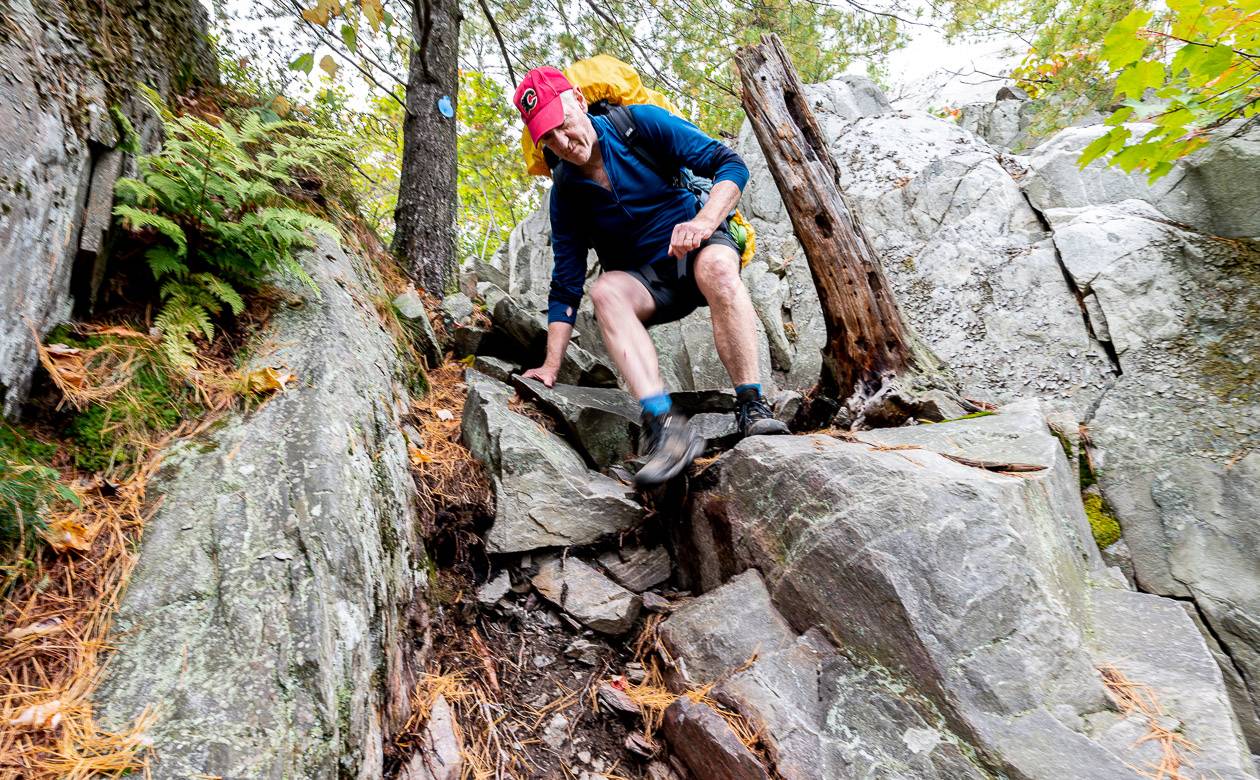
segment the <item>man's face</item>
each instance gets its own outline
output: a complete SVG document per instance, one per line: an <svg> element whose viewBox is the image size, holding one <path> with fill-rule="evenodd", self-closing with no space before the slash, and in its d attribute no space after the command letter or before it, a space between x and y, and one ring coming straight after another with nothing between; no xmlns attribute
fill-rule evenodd
<svg viewBox="0 0 1260 780"><path fill-rule="evenodd" d="M572 104L565 103L565 119L561 125L549 131L539 139L539 144L549 149L560 158L578 166L585 165L590 159L597 136L589 117L585 111L585 103L580 93L575 91L575 96L580 110L576 110Z"/></svg>

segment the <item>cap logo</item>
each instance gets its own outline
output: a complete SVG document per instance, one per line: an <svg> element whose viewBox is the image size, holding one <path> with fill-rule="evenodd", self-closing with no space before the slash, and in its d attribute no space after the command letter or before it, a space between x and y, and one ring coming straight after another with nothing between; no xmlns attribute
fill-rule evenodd
<svg viewBox="0 0 1260 780"><path fill-rule="evenodd" d="M538 103L538 96L534 88L530 87L523 92L521 98L521 104L526 114L532 114Z"/></svg>

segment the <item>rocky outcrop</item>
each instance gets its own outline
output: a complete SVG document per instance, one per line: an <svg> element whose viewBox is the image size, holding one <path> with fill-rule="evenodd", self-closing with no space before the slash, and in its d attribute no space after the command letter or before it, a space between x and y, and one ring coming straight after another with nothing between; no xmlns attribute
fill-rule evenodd
<svg viewBox="0 0 1260 780"><path fill-rule="evenodd" d="M381 778L385 734L405 722L426 620L423 595L426 581L412 500L414 489L399 418L409 407L396 348L370 302L373 284L362 261L323 239L302 261L319 286L319 297L299 285L289 291L299 301L277 312L262 340L279 347L254 359L256 366L279 365L296 375L296 383L250 414L229 416L202 438L175 446L149 493L162 496L160 508L146 526L139 561L114 622L115 651L95 701L107 724L129 722L149 705L159 705L158 719L149 732L159 757L152 775L173 780L203 775L260 778Z"/></svg>
<svg viewBox="0 0 1260 780"><path fill-rule="evenodd" d="M958 119L959 125L995 147L1018 150L1029 141L1027 130L1036 112L1036 104L1019 88L1002 87L998 92L994 101L986 103L974 103L963 106Z"/></svg>
<svg viewBox="0 0 1260 780"><path fill-rule="evenodd" d="M1223 777L1255 777L1220 671L1189 618L1176 604L1145 595L1146 604L1113 595L1088 531L1070 466L1035 403L1022 403L992 416L960 422L867 432L854 442L822 436L748 439L720 461L709 487L696 500L681 562L690 569L693 582L708 591L747 567L763 572L770 601L795 632L818 630L839 640L852 666L847 675L889 673L910 688L902 703L920 696L930 703L907 728L941 727L930 715L938 710L948 731L976 748L986 767L1020 778L1133 778L1141 757L1107 736L1124 719L1111 703L1096 669L1116 664L1153 689L1184 737L1201 748L1195 766ZM1152 673L1139 658L1184 657L1178 674ZM734 656L743 655L767 630L740 639ZM781 630L767 642L768 654L786 652ZM1141 615L1112 621L1109 609L1139 610ZM701 645L722 650L729 645L707 635ZM872 737L885 750L908 747ZM923 776L959 776L938 768ZM892 733L887 725L866 724L879 733ZM1002 464L1016 464L1017 473L1001 473ZM847 714L832 717L851 729ZM715 671L713 660L701 663L705 672ZM742 597L752 612L758 600ZM677 630L662 635L677 644ZM1149 627L1136 638L1135 623Z"/></svg>
<svg viewBox="0 0 1260 780"><path fill-rule="evenodd" d="M589 543L639 523L644 509L631 498L633 490L611 478L588 470L584 460L565 441L530 418L507 407L515 393L510 387L471 370L467 372L468 396L462 419L463 440L475 457L488 467L495 496L495 520L486 537L488 550L498 553Z"/></svg>
<svg viewBox="0 0 1260 780"><path fill-rule="evenodd" d="M155 148L161 126L132 92L136 83L148 83L167 96L197 83L217 81L216 67L205 37L206 11L198 0L112 1L90 7L78 2L10 0L4 4L5 31L0 34L0 160L0 412L11 416L25 398L37 360L34 340L68 317L73 307L88 308L103 277L107 229L112 221L113 187L118 176L127 174L134 164L119 147L122 137L113 112L128 116L146 150Z"/></svg>

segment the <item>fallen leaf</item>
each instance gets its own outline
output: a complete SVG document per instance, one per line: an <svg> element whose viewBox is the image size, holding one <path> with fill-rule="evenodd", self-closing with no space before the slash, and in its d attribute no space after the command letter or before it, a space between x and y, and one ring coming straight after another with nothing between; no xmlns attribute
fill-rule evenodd
<svg viewBox="0 0 1260 780"><path fill-rule="evenodd" d="M47 529L41 532L50 545L59 553L63 553L71 549L82 551L90 550L91 544L88 529L81 523L69 517L55 520L48 525Z"/></svg>
<svg viewBox="0 0 1260 780"><path fill-rule="evenodd" d="M73 347L60 343L56 343L45 346L48 354L55 356L66 356L77 355L82 351L78 348Z"/></svg>
<svg viewBox="0 0 1260 780"><path fill-rule="evenodd" d="M413 447L409 447L409 454L412 465L418 465L433 462L433 458L419 448Z"/></svg>
<svg viewBox="0 0 1260 780"><path fill-rule="evenodd" d="M93 331L99 335L112 335L121 337L146 339L150 338L145 334L124 326L113 326Z"/></svg>
<svg viewBox="0 0 1260 780"><path fill-rule="evenodd" d="M245 379L247 390L252 394L262 394L286 390L286 385L297 378L290 372L280 370L274 367L264 367L247 373Z"/></svg>
<svg viewBox="0 0 1260 780"><path fill-rule="evenodd" d="M43 636L56 632L63 622L63 618L58 617L38 622L27 626L17 627L4 634L4 638L13 641L17 641L27 637L34 637Z"/></svg>
<svg viewBox="0 0 1260 780"><path fill-rule="evenodd" d="M31 705L24 709L17 717L10 720L9 724L15 727L34 730L45 729L55 729L59 724L62 718L61 711L61 703L58 698L41 704Z"/></svg>

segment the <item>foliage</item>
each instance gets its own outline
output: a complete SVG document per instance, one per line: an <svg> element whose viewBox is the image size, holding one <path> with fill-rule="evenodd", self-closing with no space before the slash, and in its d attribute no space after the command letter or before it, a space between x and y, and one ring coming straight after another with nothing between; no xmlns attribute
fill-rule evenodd
<svg viewBox="0 0 1260 780"><path fill-rule="evenodd" d="M1107 154L1111 164L1127 172L1145 171L1151 183L1170 172L1174 162L1207 143L1212 134L1234 119L1251 119L1260 114L1260 0L1170 0L1167 13L1158 16L1151 10L1135 9L1109 29L1101 52L1115 75L1114 98L1122 101L1106 121L1113 129L1083 150L1079 163L1082 167ZM1153 125L1136 138L1128 122L1144 122Z"/></svg>
<svg viewBox="0 0 1260 780"><path fill-rule="evenodd" d="M286 271L313 284L293 256L297 249L314 245L309 230L338 236L332 224L302 209L310 202L305 190L318 189L323 177L344 176L346 143L343 136L293 121L266 121L255 112L243 113L237 124L222 118L215 124L192 115L173 116L151 92L150 100L161 113L167 137L161 151L139 159L139 178L121 178L116 186L121 202L114 210L125 228L153 239L144 256L160 292L162 306L155 320L167 358L176 366L192 367L196 338L213 338L215 318L228 311L237 316L245 309L242 293L255 289L271 272Z"/></svg>
<svg viewBox="0 0 1260 780"><path fill-rule="evenodd" d="M77 504L79 500L75 493L59 481L60 473L46 464L55 453L56 448L32 438L8 423L0 423L0 549L7 551L16 549L28 555L41 530L46 528L45 515L48 509L58 501L68 501Z"/></svg>
<svg viewBox="0 0 1260 780"><path fill-rule="evenodd" d="M476 71L462 71L460 75L460 93L457 105L458 135L458 185L459 213L457 225L457 251L462 262L476 257L484 259L498 249L516 224L539 203L541 192L539 182L527 174L520 160L518 119L503 88L492 78Z"/></svg>

